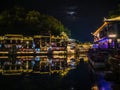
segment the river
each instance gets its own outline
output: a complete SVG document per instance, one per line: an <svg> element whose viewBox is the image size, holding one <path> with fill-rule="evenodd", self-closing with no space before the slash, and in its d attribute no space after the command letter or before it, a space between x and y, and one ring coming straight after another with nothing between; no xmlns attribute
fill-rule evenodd
<svg viewBox="0 0 120 90"><path fill-rule="evenodd" d="M78 57L77 57L74 55L61 56L57 55L58 56L26 56L8 57L3 57L3 55L0 59L0 65L1 70L0 81L0 90L9 90L7 89L14 90L55 90L91 90L91 88L96 82L96 78L97 78L96 74L92 68L90 66L86 55L82 55ZM21 74L16 74L19 69L23 71L19 72ZM15 65L17 64L17 69L16 69ZM15 71L14 72L14 73L11 72ZM19 66L22 65L21 67ZM6 66L7 64L7 68Z"/></svg>

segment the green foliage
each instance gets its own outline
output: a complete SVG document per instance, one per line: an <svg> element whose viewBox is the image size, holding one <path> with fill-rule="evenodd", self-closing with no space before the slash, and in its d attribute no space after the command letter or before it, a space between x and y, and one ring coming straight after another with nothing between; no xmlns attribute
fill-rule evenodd
<svg viewBox="0 0 120 90"><path fill-rule="evenodd" d="M41 34L39 33L43 31L47 32L51 32L51 34L57 36L58 34L59 36L61 32L67 32L65 33L70 34L69 30L65 28L63 24L55 18L53 16L49 16L42 14L38 11L33 10L31 11L27 11L23 8L22 8L14 7L16 8L11 8L13 9L3 11L0 15L0 32L15 33L22 33L22 34L24 33L32 35L33 34Z"/></svg>
<svg viewBox="0 0 120 90"><path fill-rule="evenodd" d="M40 20L40 13L38 11L32 10L34 11L29 11L26 16L25 18L25 22L29 24L33 24L34 25L39 24Z"/></svg>
<svg viewBox="0 0 120 90"><path fill-rule="evenodd" d="M112 9L109 13L109 18L113 18L119 16L120 16L120 5L119 3L117 9L113 10Z"/></svg>

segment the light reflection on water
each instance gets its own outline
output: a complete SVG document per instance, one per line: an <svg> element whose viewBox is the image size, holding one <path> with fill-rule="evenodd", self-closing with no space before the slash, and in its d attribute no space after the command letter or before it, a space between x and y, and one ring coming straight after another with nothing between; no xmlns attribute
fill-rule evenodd
<svg viewBox="0 0 120 90"><path fill-rule="evenodd" d="M96 72L97 74L97 78L98 78L97 82L100 90L113 90L111 86L113 85L113 82L112 82L105 80L104 75L105 77L104 72Z"/></svg>
<svg viewBox="0 0 120 90"><path fill-rule="evenodd" d="M16 77L13 79L7 79L6 83L3 79L3 81L2 84L7 83L8 83L11 85L15 85L17 86L13 88L17 88L17 87L20 83L22 87L19 87L20 88L23 89L23 87L28 88L30 88L30 90L35 90L31 88L45 90L44 88L52 88L52 90L56 87L57 88L63 88L58 90L76 90L77 87L77 90L90 90L92 83L92 79L95 78L93 73L89 72L88 61L88 59L86 55L84 55L80 54L79 58L74 55L63 55L45 56L18 56L14 57L2 56L0 58L0 70L1 74L6 75L16 74L16 76L19 72L21 74L25 73L25 77L21 79L18 80L20 80L19 84L16 84L17 80L16 81ZM99 87L100 90L112 90L111 87L111 83L107 82L101 74L102 73L97 73L98 80L97 83ZM33 76L29 77L30 72L31 73L34 73L38 75L38 74L45 75L43 76ZM57 73L58 74L64 79L59 78L56 76L52 77L52 75L50 74ZM85 63L79 63L81 61L79 60L84 60ZM44 86L44 87L41 86L48 84L49 81L49 83L48 87ZM14 79L14 84L10 84L11 80L12 82ZM50 77L44 76L46 75L51 75ZM79 64L79 65L77 68L78 63ZM34 83L35 81L36 83L36 84ZM1 87L4 88L6 87ZM11 88L13 89L12 86ZM21 89L17 89L19 90ZM50 89L46 89L48 90ZM22 84L23 83L25 84ZM40 85L37 85L38 84ZM39 87L40 86L42 87ZM39 88L36 88L37 87Z"/></svg>
<svg viewBox="0 0 120 90"><path fill-rule="evenodd" d="M37 73L42 74L46 73L50 74L55 72L60 73L62 72L61 76L62 74L63 76L66 72L63 71L69 71L67 70L73 69L75 68L77 64L77 60L75 55L65 56L67 55L58 55L48 56L42 55L44 56L18 56L10 57L4 56L0 57L0 70L3 75L7 74L7 75L11 74L15 73L13 74L18 74L18 73L20 74L24 72L25 73Z"/></svg>

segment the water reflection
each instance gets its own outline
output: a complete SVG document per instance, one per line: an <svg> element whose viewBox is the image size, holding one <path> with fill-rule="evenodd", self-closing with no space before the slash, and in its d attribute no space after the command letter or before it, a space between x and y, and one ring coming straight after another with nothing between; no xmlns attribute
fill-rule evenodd
<svg viewBox="0 0 120 90"><path fill-rule="evenodd" d="M32 90L38 89L41 90L91 90L91 87L96 83L100 90L111 90L112 86L110 85L115 85L105 80L103 73L95 71L94 70L87 61L88 61L88 59L86 55L80 54L79 58L74 55L63 55L45 56L20 56L12 57L4 56L0 56L0 73L3 75L22 75L21 74L25 75L24 78L22 76L18 77L15 76L11 78L11 76L10 77L6 77L2 76L2 78L0 78L1 84L0 90L7 90L8 88L8 87L4 87L5 85L9 85L9 90L10 89L15 90L26 90L26 88ZM32 76L31 74L32 72Z"/></svg>
<svg viewBox="0 0 120 90"><path fill-rule="evenodd" d="M3 75L19 74L28 73L32 73L47 74L58 73L62 75L65 75L66 72L71 69L75 69L75 68L77 64L77 60L75 55L71 55L69 56L65 55L61 55L47 56L43 55L45 56L15 56L17 57L13 56L15 57L10 56L8 57L9 56L4 56L0 57L0 73Z"/></svg>

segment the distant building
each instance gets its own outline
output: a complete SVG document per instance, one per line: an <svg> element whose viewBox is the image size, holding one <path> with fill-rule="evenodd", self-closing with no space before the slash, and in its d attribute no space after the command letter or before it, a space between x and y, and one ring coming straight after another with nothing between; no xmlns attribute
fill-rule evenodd
<svg viewBox="0 0 120 90"><path fill-rule="evenodd" d="M76 49L77 51L76 47L77 49L77 44L75 39L68 39L68 40L67 44L68 42L67 47L67 53L70 54L76 54Z"/></svg>
<svg viewBox="0 0 120 90"><path fill-rule="evenodd" d="M27 52L36 53L40 53L41 51L43 52L47 52L49 48L50 50L50 47L52 51L57 51L55 52L61 51L62 53L66 52L67 43L67 39L61 35L62 36L54 36L50 34L46 34L46 33L42 35L40 35L40 34L32 36L26 36L19 34L6 34L2 36L0 36L0 52L3 53L9 53L13 54L14 52L14 54L19 53L24 53L22 52L29 53Z"/></svg>

